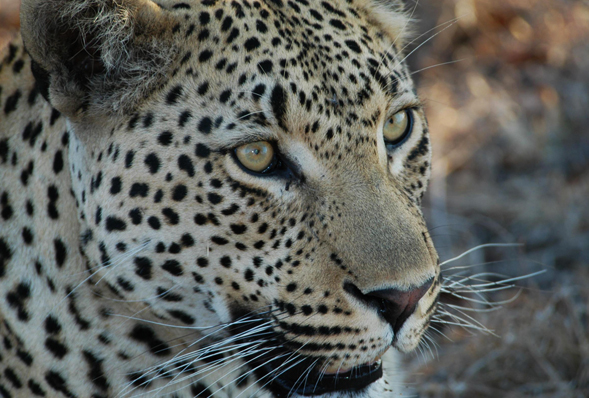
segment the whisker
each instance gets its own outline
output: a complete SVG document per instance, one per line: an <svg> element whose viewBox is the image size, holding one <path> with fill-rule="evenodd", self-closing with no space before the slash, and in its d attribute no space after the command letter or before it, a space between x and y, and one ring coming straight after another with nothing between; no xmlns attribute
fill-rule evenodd
<svg viewBox="0 0 589 398"><path fill-rule="evenodd" d="M456 261L475 251L485 248L492 247L519 247L523 246L523 244L515 243L490 243L486 244L482 244L468 250L458 256L455 257L447 260L441 263L440 262L440 267L448 263Z"/></svg>

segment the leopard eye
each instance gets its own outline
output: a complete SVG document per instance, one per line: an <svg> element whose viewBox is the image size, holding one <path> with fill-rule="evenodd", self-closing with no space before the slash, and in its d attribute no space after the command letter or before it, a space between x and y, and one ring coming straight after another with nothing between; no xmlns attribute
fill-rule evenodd
<svg viewBox="0 0 589 398"><path fill-rule="evenodd" d="M267 141L258 141L256 142L248 143L235 148L234 152L237 159L245 169L258 173L267 173L273 170L273 167L276 163L275 151L273 145Z"/></svg>
<svg viewBox="0 0 589 398"><path fill-rule="evenodd" d="M388 146L394 148L402 144L410 135L413 127L411 111L406 109L396 113L385 122L383 129L383 134L385 142Z"/></svg>

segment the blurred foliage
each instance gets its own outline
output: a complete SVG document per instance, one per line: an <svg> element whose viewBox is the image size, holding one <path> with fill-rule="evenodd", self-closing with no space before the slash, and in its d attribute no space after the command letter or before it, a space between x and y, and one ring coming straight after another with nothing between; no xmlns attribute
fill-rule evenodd
<svg viewBox="0 0 589 398"><path fill-rule="evenodd" d="M482 249L459 261L448 264L445 274L471 275L471 285L544 270L545 274L516 283L524 288L515 301L492 313L454 313L465 323L476 324L471 316L493 331L498 337L477 332L472 337L465 329L433 327L454 341L430 331L438 352L430 355L425 343L422 353L410 357L411 380L419 397L589 397L589 272L589 35L589 3L577 1L506 0L424 0L414 3L418 35L407 51L415 51L409 58L420 93L425 102L435 151L431 185L424 204L431 231L442 259L448 259L479 244L492 243L521 243L522 247ZM501 301L510 294L487 293L478 295L492 301ZM454 304L469 306L467 301L448 296ZM485 310L484 306L475 305L473 309Z"/></svg>

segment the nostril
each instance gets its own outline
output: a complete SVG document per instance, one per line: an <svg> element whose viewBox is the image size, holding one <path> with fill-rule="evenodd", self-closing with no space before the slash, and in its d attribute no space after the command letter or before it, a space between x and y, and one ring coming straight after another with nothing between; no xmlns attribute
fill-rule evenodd
<svg viewBox="0 0 589 398"><path fill-rule="evenodd" d="M376 290L365 294L361 292L359 288L350 283L344 284L344 290L355 297L377 308L381 315L393 328L396 335L404 323L415 310L419 301L429 289L433 282L433 278L422 285L418 287L406 291L394 288Z"/></svg>

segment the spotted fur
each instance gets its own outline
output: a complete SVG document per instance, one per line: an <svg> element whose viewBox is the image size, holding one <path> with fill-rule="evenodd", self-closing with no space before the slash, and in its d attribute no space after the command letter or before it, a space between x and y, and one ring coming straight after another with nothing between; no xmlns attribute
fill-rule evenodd
<svg viewBox="0 0 589 398"><path fill-rule="evenodd" d="M407 21L400 3L381 0L194 0L83 0L24 0L21 35L0 53L0 332L0 397L106 397L141 396L198 397L294 397L303 394L276 388L276 377L296 363L312 364L316 372L352 368L371 363L386 352L383 377L368 386L326 393L322 397L376 398L406 393L393 349L407 352L417 346L434 310L439 290L439 263L419 207L430 172L430 143L422 106L415 93L402 53ZM368 295L386 289L409 290L434 281L398 331ZM233 148L259 139L274 142L285 166L274 174L262 175L247 171L234 159ZM412 135L399 147L386 146L382 133L384 122L401 109L410 109L414 121ZM263 376L258 358L283 357L275 373ZM303 372L298 386L310 377Z"/></svg>

